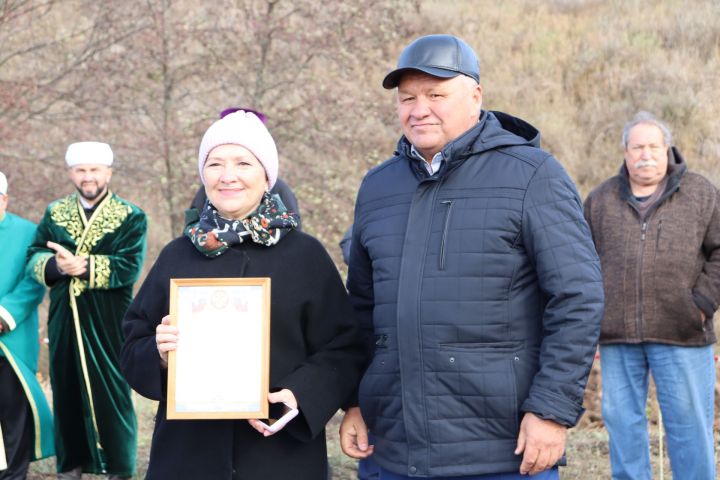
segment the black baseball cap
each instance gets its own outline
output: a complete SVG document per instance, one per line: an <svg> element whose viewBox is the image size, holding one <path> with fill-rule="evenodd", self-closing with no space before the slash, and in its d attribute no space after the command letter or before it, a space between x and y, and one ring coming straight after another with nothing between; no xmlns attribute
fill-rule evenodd
<svg viewBox="0 0 720 480"><path fill-rule="evenodd" d="M435 77L444 78L452 78L461 74L472 78L479 83L480 75L479 62L475 53L471 47L462 40L452 35L438 34L424 36L415 40L406 47L400 55L396 69L387 74L382 83L384 89L391 89L398 86L401 76L405 73L412 70L419 71Z"/></svg>

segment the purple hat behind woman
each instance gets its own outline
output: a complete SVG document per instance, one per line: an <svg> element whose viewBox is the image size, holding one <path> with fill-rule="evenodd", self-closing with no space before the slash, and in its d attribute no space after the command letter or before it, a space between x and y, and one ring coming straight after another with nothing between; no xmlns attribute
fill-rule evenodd
<svg viewBox="0 0 720 480"><path fill-rule="evenodd" d="M220 118L223 118L228 115L235 112L239 111L243 111L252 113L256 115L261 121L264 125L266 122L266 116L261 112L253 109L242 107L230 107L220 112Z"/></svg>

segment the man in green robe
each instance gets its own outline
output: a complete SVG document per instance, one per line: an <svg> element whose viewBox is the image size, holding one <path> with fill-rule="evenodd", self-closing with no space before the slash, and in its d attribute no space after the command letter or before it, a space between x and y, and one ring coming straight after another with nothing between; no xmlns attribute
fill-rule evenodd
<svg viewBox="0 0 720 480"><path fill-rule="evenodd" d="M111 478L127 478L134 474L135 467L137 426L129 388L118 368L118 358L122 343L121 320L131 300L133 285L140 273L144 257L147 220L141 209L109 191L113 153L107 144L96 142L82 142L69 145L66 155L69 175L78 192L50 203L38 227L38 232L28 254L28 270L39 283L51 287L48 326L51 383L53 392L58 479L80 479L81 473L108 474Z"/></svg>
<svg viewBox="0 0 720 480"><path fill-rule="evenodd" d="M36 232L36 227L33 223L6 211L8 202L7 179L0 171L0 263L2 270L0 277L0 480L14 480L25 479L30 461L53 455L52 416L42 388L36 377L39 349L38 322L37 308L46 290L25 274L26 252Z"/></svg>

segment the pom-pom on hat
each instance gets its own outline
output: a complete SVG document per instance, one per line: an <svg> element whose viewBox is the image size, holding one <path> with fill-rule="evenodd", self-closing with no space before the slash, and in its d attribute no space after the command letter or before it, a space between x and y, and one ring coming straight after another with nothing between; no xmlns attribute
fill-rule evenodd
<svg viewBox="0 0 720 480"><path fill-rule="evenodd" d="M113 162L113 153L109 145L105 143L92 141L81 142L73 143L68 146L65 158L67 165L70 167L83 164L95 164L111 166Z"/></svg>
<svg viewBox="0 0 720 480"><path fill-rule="evenodd" d="M278 154L274 140L265 126L255 113L239 110L226 115L212 124L205 133L201 142L198 155L198 167L201 180L204 185L203 167L211 150L219 145L232 144L243 146L253 153L263 166L267 176L270 190L274 185L278 175Z"/></svg>
<svg viewBox="0 0 720 480"><path fill-rule="evenodd" d="M0 172L0 194L3 195L7 195L7 188L8 186L7 179L3 172Z"/></svg>

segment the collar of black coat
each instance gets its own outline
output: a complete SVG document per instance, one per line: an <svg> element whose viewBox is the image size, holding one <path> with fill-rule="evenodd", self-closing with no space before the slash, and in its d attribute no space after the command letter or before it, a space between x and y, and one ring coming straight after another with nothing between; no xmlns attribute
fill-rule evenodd
<svg viewBox="0 0 720 480"><path fill-rule="evenodd" d="M540 132L529 123L521 119L499 111L482 111L478 123L466 132L444 146L441 152L447 164L447 168L441 168L440 173L444 170L453 168L470 156L505 147L525 145L540 148ZM411 151L412 146L404 134L398 142L395 155L403 155L409 159L413 158ZM415 169L420 173L420 169Z"/></svg>

